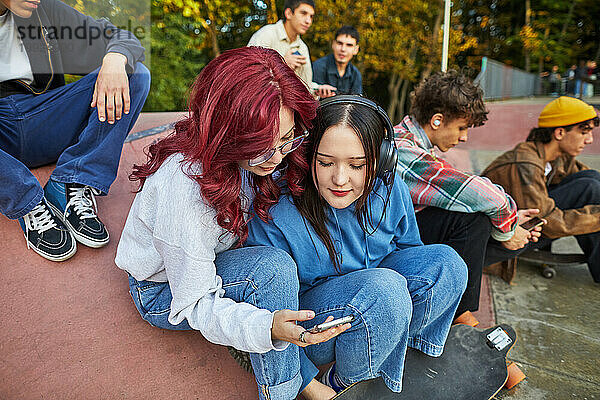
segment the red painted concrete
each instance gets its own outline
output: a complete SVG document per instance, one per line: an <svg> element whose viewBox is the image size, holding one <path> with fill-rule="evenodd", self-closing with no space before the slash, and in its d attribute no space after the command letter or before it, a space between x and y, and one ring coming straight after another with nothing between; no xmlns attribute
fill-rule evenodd
<svg viewBox="0 0 600 400"><path fill-rule="evenodd" d="M138 120L134 126L131 132L137 132L148 129L160 126L183 119L187 114L187 112L157 112L155 113L144 113Z"/></svg>
<svg viewBox="0 0 600 400"><path fill-rule="evenodd" d="M479 310L472 314L480 321L478 328L484 329L496 325L496 321L492 294L490 281L488 276L484 274L482 277L480 299Z"/></svg>
<svg viewBox="0 0 600 400"><path fill-rule="evenodd" d="M513 148L515 144L520 142L525 141L530 129L537 126L537 119L545 104L528 103L518 104L498 102L491 102L486 104L489 111L488 120L484 126L475 128L469 130L469 138L467 143L459 144L460 148L467 150L500 150L504 151ZM582 154L600 154L600 128L596 128L594 132L596 141L586 147Z"/></svg>
<svg viewBox="0 0 600 400"><path fill-rule="evenodd" d="M27 248L20 228L17 223L0 216L0 228L3 244L3 254L0 271L0 298L4 308L0 318L0 399L113 399L120 398L143 399L152 398L177 399L257 399L257 389L252 375L243 371L229 355L225 347L209 344L198 332L171 332L152 327L141 319L129 295L126 274L114 265L115 250L133 197L133 185L126 176L132 164L143 159L141 148L155 138L151 137L125 145L118 178L107 197L98 198L99 214L107 225L112 240L107 247L95 250L79 245L77 255L64 263L54 263L43 259ZM51 166L35 170L36 176L44 183L50 174Z"/></svg>

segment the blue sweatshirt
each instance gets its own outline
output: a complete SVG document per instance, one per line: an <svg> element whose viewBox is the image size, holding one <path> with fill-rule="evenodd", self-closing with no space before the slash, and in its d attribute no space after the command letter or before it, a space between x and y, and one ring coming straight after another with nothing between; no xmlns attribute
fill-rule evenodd
<svg viewBox="0 0 600 400"><path fill-rule="evenodd" d="M362 230L356 217L354 203L344 209L335 209L329 206L326 211L327 218L326 225L336 249L342 275L360 269L377 267L384 258L395 250L415 246L422 246L413 206L408 188L397 173L390 195L389 205L378 228L371 236ZM322 280L339 274L335 269L325 246L307 220L302 217L293 202L291 196L285 195L280 198L278 203L269 210L273 219L267 223L256 217L251 219L249 226L249 235L246 245L270 245L284 250L290 254L297 264L302 293ZM370 196L373 222L375 226L380 219L388 189L379 180ZM369 228L367 223L367 228L370 232L374 227Z"/></svg>

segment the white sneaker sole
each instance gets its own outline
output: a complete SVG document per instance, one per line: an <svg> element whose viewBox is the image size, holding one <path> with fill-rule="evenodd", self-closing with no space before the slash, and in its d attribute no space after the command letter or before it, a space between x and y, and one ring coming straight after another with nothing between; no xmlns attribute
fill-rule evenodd
<svg viewBox="0 0 600 400"><path fill-rule="evenodd" d="M84 245L88 247L95 248L100 248L104 246L109 243L110 237L107 230L107 236L105 240L99 241L92 240L82 235L74 229L74 228L70 223L64 216L63 212L56 207L49 201L47 203L57 217L58 216L68 229L75 239L75 240Z"/></svg>
<svg viewBox="0 0 600 400"><path fill-rule="evenodd" d="M49 254L35 247L33 243L29 241L29 248L31 249L39 255L51 261L58 262L64 261L70 258L76 254L77 249L75 240L72 240L72 247L67 253L60 255L55 255ZM27 242L28 240L25 234L24 236Z"/></svg>

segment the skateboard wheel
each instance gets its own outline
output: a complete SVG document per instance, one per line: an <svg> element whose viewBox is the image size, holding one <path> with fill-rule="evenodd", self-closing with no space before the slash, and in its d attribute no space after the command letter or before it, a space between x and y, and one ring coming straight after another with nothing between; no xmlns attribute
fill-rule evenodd
<svg viewBox="0 0 600 400"><path fill-rule="evenodd" d="M508 376L505 386L506 389L511 389L525 379L526 377L524 373L521 370L514 362L509 362L511 363L507 366Z"/></svg>
<svg viewBox="0 0 600 400"><path fill-rule="evenodd" d="M556 273L555 269L549 266L544 266L542 273L542 276L548 279L552 279L556 274Z"/></svg>

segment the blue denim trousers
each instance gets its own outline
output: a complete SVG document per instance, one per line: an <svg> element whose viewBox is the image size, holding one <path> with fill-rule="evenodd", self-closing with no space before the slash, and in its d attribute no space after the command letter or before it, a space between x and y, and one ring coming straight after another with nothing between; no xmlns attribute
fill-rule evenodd
<svg viewBox="0 0 600 400"><path fill-rule="evenodd" d="M95 188L106 194L116 175L124 140L136 121L148 94L150 85L150 73L143 64L137 63L133 74L129 76L131 106L129 114L123 114L121 119L113 124L99 121L97 109L90 106L99 69L68 85L54 89L40 95L18 94L0 99L0 192L0 213L12 219L17 219L31 211L42 199L43 189L29 169L56 162L51 178L57 182L84 184Z"/></svg>
<svg viewBox="0 0 600 400"><path fill-rule="evenodd" d="M299 288L296 265L287 253L279 249L261 246L229 250L217 255L215 262L217 274L222 278L225 296L237 302L245 302L270 311L285 309L297 310ZM250 354L253 369L258 386L259 398L264 400L271 399L291 400L296 398L301 386L300 365L300 357L306 358L305 353L300 354L298 345L290 344L285 350L279 351L274 350L260 354ZM178 330L192 330L186 320L175 326L168 322L172 298L172 294L168 283L138 281L130 276L129 280L131 296L142 318L154 326L165 329Z"/></svg>
<svg viewBox="0 0 600 400"><path fill-rule="evenodd" d="M330 278L300 294L300 308L314 310L316 314L315 320L302 324L306 327L322 322L329 314L337 318L352 314L356 318L349 329L329 341L305 348L306 355L316 366L336 361L336 373L343 382L348 384L381 376L388 387L395 392L401 392L404 361L407 345L433 357L441 355L454 315L466 286L467 278L467 268L460 256L450 246L434 244L397 250L389 255L375 268L361 270ZM308 382L317 374L314 365L301 365L303 381Z"/></svg>

